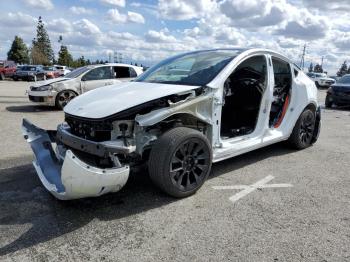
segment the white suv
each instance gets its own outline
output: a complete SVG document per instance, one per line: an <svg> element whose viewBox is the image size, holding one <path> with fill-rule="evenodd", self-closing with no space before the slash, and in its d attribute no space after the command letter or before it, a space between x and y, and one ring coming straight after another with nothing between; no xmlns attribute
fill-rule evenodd
<svg viewBox="0 0 350 262"><path fill-rule="evenodd" d="M330 86L336 82L334 79L327 77L328 76L324 73L322 73L308 72L307 75L314 81L317 88L324 87L328 88Z"/></svg>
<svg viewBox="0 0 350 262"><path fill-rule="evenodd" d="M61 109L71 100L75 97L90 90L100 87L115 84L121 82L129 81L143 73L143 68L127 64L113 63L109 64L92 65L78 68L62 77L38 82L29 87L31 89L27 91L30 101L43 105L55 106L60 109Z"/></svg>

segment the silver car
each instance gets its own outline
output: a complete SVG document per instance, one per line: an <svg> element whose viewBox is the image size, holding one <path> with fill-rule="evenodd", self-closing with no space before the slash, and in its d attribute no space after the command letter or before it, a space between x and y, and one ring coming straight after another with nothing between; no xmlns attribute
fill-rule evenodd
<svg viewBox="0 0 350 262"><path fill-rule="evenodd" d="M143 73L143 68L141 67L125 64L117 63L109 64L91 65L79 68L69 73L63 77L44 81L37 82L29 87L31 88L27 92L30 101L42 105L55 106L60 109L61 109L72 99L81 94L96 88L104 86L111 85L121 82L129 81Z"/></svg>

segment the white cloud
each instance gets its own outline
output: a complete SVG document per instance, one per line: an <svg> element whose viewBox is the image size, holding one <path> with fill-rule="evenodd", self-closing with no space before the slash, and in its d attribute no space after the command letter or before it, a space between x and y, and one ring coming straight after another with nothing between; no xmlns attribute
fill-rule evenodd
<svg viewBox="0 0 350 262"><path fill-rule="evenodd" d="M85 8L86 7L77 6L73 6L69 8L69 11L74 14L80 15L81 14L92 14L93 12L93 10Z"/></svg>
<svg viewBox="0 0 350 262"><path fill-rule="evenodd" d="M52 10L54 7L53 2L52 4L51 0L22 0L26 3L25 4L31 7L40 8L38 9Z"/></svg>
<svg viewBox="0 0 350 262"><path fill-rule="evenodd" d="M72 23L69 21L65 19L61 18L57 19L54 19L46 24L47 28L50 31L62 33L63 32L69 32L73 30Z"/></svg>
<svg viewBox="0 0 350 262"><path fill-rule="evenodd" d="M329 29L329 25L326 20L322 17L318 16L312 14L306 10L300 10L295 20L289 20L285 27L276 31L276 33L284 36L293 38L298 39L312 40L319 39L325 37Z"/></svg>
<svg viewBox="0 0 350 262"><path fill-rule="evenodd" d="M166 32L168 30L164 30L159 32L153 30L150 30L146 33L145 37L146 41L151 42L176 42L176 38L175 37L171 35L167 35Z"/></svg>
<svg viewBox="0 0 350 262"><path fill-rule="evenodd" d="M134 12L128 11L127 15L128 19L128 21L135 23L139 23L143 24L145 23L145 19L144 18L141 14Z"/></svg>
<svg viewBox="0 0 350 262"><path fill-rule="evenodd" d="M125 7L125 0L101 0L101 3L115 6L124 7Z"/></svg>
<svg viewBox="0 0 350 262"><path fill-rule="evenodd" d="M101 31L98 26L93 23L87 19L84 18L73 23L74 29L83 34L86 35L100 34L101 32Z"/></svg>
<svg viewBox="0 0 350 262"><path fill-rule="evenodd" d="M118 11L118 9L109 9L107 12L107 20L108 20L113 23L127 23L127 22L144 24L145 23L145 19L144 18L141 14L134 12L128 11L127 14L123 14Z"/></svg>
<svg viewBox="0 0 350 262"><path fill-rule="evenodd" d="M9 27L14 27L18 28L20 24L20 28L26 27L30 27L35 25L37 21L37 18L35 18L27 14L25 14L21 12L17 12L15 13L9 12L7 15L2 18L2 26Z"/></svg>
<svg viewBox="0 0 350 262"><path fill-rule="evenodd" d="M213 8L216 4L216 2L212 0L159 0L158 5L158 9L160 14L162 18L166 19L181 20L187 20L195 18L200 18L206 13L210 13Z"/></svg>

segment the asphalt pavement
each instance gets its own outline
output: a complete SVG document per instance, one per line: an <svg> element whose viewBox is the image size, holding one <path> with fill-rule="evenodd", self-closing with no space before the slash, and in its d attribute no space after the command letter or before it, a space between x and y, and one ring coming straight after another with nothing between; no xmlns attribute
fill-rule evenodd
<svg viewBox="0 0 350 262"><path fill-rule="evenodd" d="M51 108L34 106L28 100L24 92L30 83L24 82L0 81L0 261L219 261L350 261L350 108L322 109L322 129L319 139L315 145L305 150L295 152L281 143L214 164L209 179L194 196L181 200L168 197L152 185L146 170L140 170L132 174L125 188L119 192L96 198L64 202L54 199L42 186L31 163L33 154L22 136L20 128L23 117L46 129L54 129L63 119L63 112ZM320 105L324 104L325 90L319 90Z"/></svg>

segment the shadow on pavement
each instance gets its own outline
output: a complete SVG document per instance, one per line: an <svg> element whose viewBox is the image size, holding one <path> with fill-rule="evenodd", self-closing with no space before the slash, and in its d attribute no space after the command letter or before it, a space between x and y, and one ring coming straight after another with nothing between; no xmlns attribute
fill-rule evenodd
<svg viewBox="0 0 350 262"><path fill-rule="evenodd" d="M32 166L29 164L0 170L0 225L16 225L31 224L31 228L17 239L13 241L10 233L2 232L0 239L3 243L9 243L4 246L0 246L0 257L25 248L31 247L50 240L83 227L95 218L105 221L109 221L126 217L166 205L177 200L162 193L151 182L145 169L131 175L127 184L120 192L95 198L70 201L58 201L43 188ZM278 144L223 161L214 165L209 179L214 178L222 174L236 170L273 156L287 154L295 151L287 149L283 144Z"/></svg>
<svg viewBox="0 0 350 262"><path fill-rule="evenodd" d="M10 112L17 112L26 113L41 112L54 111L58 111L53 107L47 106L29 105L25 105L23 106L10 106L6 107L6 110Z"/></svg>

